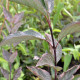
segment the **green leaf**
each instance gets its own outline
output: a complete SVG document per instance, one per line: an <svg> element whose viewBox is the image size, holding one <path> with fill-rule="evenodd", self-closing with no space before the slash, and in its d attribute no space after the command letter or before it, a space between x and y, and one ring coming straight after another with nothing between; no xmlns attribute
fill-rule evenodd
<svg viewBox="0 0 80 80"><path fill-rule="evenodd" d="M61 1L58 5L56 10L57 10L54 16L53 26L54 25L55 27L55 25L59 19L60 14L62 9L64 6L64 5Z"/></svg>
<svg viewBox="0 0 80 80"><path fill-rule="evenodd" d="M45 8L43 7L42 3L38 0L9 0L20 4L22 4L28 6L32 8L34 8L41 12L42 14L47 15L47 12Z"/></svg>
<svg viewBox="0 0 80 80"><path fill-rule="evenodd" d="M55 76L55 70L52 66L51 69L51 75L53 79L54 80ZM62 70L62 68L57 66L55 66L56 70L58 71Z"/></svg>
<svg viewBox="0 0 80 80"><path fill-rule="evenodd" d="M9 67L8 61L7 63L1 63L2 65L1 64L2 68L3 68L8 71L10 70Z"/></svg>
<svg viewBox="0 0 80 80"><path fill-rule="evenodd" d="M67 70L72 58L72 55L68 54L64 56L64 71L66 71Z"/></svg>
<svg viewBox="0 0 80 80"><path fill-rule="evenodd" d="M80 2L77 6L77 12L80 13Z"/></svg>
<svg viewBox="0 0 80 80"><path fill-rule="evenodd" d="M21 51L23 55L28 55L27 50L26 52L26 47L21 43L20 42L18 49L19 50Z"/></svg>
<svg viewBox="0 0 80 80"><path fill-rule="evenodd" d="M73 19L74 19L70 12L66 9L65 8L63 9L66 14Z"/></svg>
<svg viewBox="0 0 80 80"><path fill-rule="evenodd" d="M44 52L49 51L49 47L47 42L45 41L43 41L42 46L43 44L43 50L46 51Z"/></svg>
<svg viewBox="0 0 80 80"><path fill-rule="evenodd" d="M80 80L80 74L77 74L77 76L76 74L72 80Z"/></svg>
<svg viewBox="0 0 80 80"><path fill-rule="evenodd" d="M3 77L0 77L0 80L7 80Z"/></svg>
<svg viewBox="0 0 80 80"><path fill-rule="evenodd" d="M14 69L18 69L20 65L20 58L18 54L15 60Z"/></svg>
<svg viewBox="0 0 80 80"><path fill-rule="evenodd" d="M58 79L61 80L72 80L73 75L79 68L80 70L80 65L76 65L74 66L65 72L64 72L60 75L59 75Z"/></svg>
<svg viewBox="0 0 80 80"><path fill-rule="evenodd" d="M58 37L58 41L59 41L66 36L66 35L71 34L75 32L79 32L80 30L80 22L73 22L69 24L64 27Z"/></svg>
<svg viewBox="0 0 80 80"><path fill-rule="evenodd" d="M55 69L53 70L60 71L62 70L62 67L56 66L52 67Z"/></svg>
<svg viewBox="0 0 80 80"><path fill-rule="evenodd" d="M74 49L72 53L74 57L75 60L79 60L79 58L80 52L76 49Z"/></svg>
<svg viewBox="0 0 80 80"><path fill-rule="evenodd" d="M51 67L51 74L52 78L55 78L55 72L54 68Z"/></svg>
<svg viewBox="0 0 80 80"><path fill-rule="evenodd" d="M5 59L0 57L0 62L7 62Z"/></svg>
<svg viewBox="0 0 80 80"><path fill-rule="evenodd" d="M72 48L66 48L66 47L61 50L64 52L71 51Z"/></svg>
<svg viewBox="0 0 80 80"><path fill-rule="evenodd" d="M53 32L61 32L61 30L59 29L53 29Z"/></svg>
<svg viewBox="0 0 80 80"><path fill-rule="evenodd" d="M31 66L33 67L27 67L30 71L40 78L42 80L51 80L51 77L49 73L45 70L35 67Z"/></svg>
<svg viewBox="0 0 80 80"><path fill-rule="evenodd" d="M32 30L28 30L30 31L20 32L19 32L12 34L11 34L4 39L0 44L0 46L7 45L20 42L26 40L30 40L39 39L43 39L44 40L45 39L44 36L43 36L39 33Z"/></svg>
<svg viewBox="0 0 80 80"><path fill-rule="evenodd" d="M51 53L45 53L45 55L44 53L38 62L36 66L41 66L45 65L50 66L54 66L54 59Z"/></svg>

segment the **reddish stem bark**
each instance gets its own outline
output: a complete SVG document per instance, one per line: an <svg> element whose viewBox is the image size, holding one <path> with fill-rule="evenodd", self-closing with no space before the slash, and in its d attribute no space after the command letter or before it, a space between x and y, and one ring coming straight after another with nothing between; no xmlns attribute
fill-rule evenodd
<svg viewBox="0 0 80 80"><path fill-rule="evenodd" d="M55 64L56 67L56 48L54 40L53 33L51 25L50 17L48 13L48 19L45 15L45 17L48 23L51 35L53 46L52 45L54 52ZM55 80L57 79L57 73L55 69Z"/></svg>

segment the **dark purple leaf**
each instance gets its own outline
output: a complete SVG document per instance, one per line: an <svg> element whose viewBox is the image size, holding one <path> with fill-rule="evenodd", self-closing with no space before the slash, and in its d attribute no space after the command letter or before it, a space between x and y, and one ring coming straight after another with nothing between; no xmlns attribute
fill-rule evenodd
<svg viewBox="0 0 80 80"><path fill-rule="evenodd" d="M73 41L74 43L78 41L80 41L80 31L78 32L74 32L73 35Z"/></svg>
<svg viewBox="0 0 80 80"><path fill-rule="evenodd" d="M45 53L45 55L44 53L38 62L36 66L44 66L42 65L54 66L54 59L51 53Z"/></svg>
<svg viewBox="0 0 80 80"><path fill-rule="evenodd" d="M74 37L74 43L78 41L80 41L80 37Z"/></svg>
<svg viewBox="0 0 80 80"><path fill-rule="evenodd" d="M54 39L55 46L57 45L57 48L56 48L56 59L58 64L58 61L61 59L62 56L62 48L61 46L56 39ZM48 34L45 34L46 35L46 39L48 43L50 44L50 51L54 57L54 51L52 47L53 46L53 43L52 43L52 38L51 38L51 35ZM58 44L58 45L57 44Z"/></svg>
<svg viewBox="0 0 80 80"><path fill-rule="evenodd" d="M18 45L20 42L15 43L14 44L13 43L14 47Z"/></svg>
<svg viewBox="0 0 80 80"><path fill-rule="evenodd" d="M9 62L9 59L11 55L11 53L7 52L9 51L3 50L3 58Z"/></svg>
<svg viewBox="0 0 80 80"><path fill-rule="evenodd" d="M1 72L6 79L9 80L9 72L6 70L0 67Z"/></svg>
<svg viewBox="0 0 80 80"><path fill-rule="evenodd" d="M12 34L11 34L4 39L0 44L0 46L7 45L14 43L20 42L26 40L32 40L37 39L41 39L45 40L44 36L43 36L38 32L36 32L32 30L30 30L23 32L19 32Z"/></svg>
<svg viewBox="0 0 80 80"><path fill-rule="evenodd" d="M65 26L60 33L58 37L58 41L59 41L64 37L69 34L71 34L75 32L79 32L80 30L80 21L78 22L73 22Z"/></svg>
<svg viewBox="0 0 80 80"><path fill-rule="evenodd" d="M21 67L17 69L14 74L13 79L14 80L16 80L20 77L22 68Z"/></svg>
<svg viewBox="0 0 80 80"><path fill-rule="evenodd" d="M49 13L51 13L53 9L54 5L54 0L44 0L44 1Z"/></svg>
<svg viewBox="0 0 80 80"><path fill-rule="evenodd" d="M13 53L12 54L9 59L9 63L10 61L12 64L17 56L17 51Z"/></svg>
<svg viewBox="0 0 80 80"><path fill-rule="evenodd" d="M71 68L65 72L64 72L60 75L59 75L58 79L61 80L72 80L74 72L75 73L79 68L80 70L80 65L75 65L75 66Z"/></svg>
<svg viewBox="0 0 80 80"><path fill-rule="evenodd" d="M47 12L45 8L43 7L42 3L38 0L9 0L15 2L19 4L22 4L28 6L32 8L34 8L41 12L43 14L47 16Z"/></svg>
<svg viewBox="0 0 80 80"><path fill-rule="evenodd" d="M19 28L20 28L23 23L24 22L20 22L16 24L15 24L11 31L11 33L16 33Z"/></svg>
<svg viewBox="0 0 80 80"><path fill-rule="evenodd" d="M5 20L5 24L7 29L9 33L11 32L11 28L10 27Z"/></svg>
<svg viewBox="0 0 80 80"><path fill-rule="evenodd" d="M33 67L27 67L31 72L37 76L42 80L51 80L51 77L49 73L45 70L35 67L31 66Z"/></svg>
<svg viewBox="0 0 80 80"><path fill-rule="evenodd" d="M17 14L13 17L12 21L15 25L16 24L22 20L24 16L24 12L22 12Z"/></svg>
<svg viewBox="0 0 80 80"><path fill-rule="evenodd" d="M12 15L7 11L5 7L3 7L3 12L6 19L10 22L12 21Z"/></svg>

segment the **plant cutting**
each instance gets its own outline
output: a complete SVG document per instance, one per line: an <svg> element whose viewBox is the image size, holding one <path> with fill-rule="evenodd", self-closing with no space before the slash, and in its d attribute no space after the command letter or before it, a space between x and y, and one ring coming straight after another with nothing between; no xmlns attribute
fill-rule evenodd
<svg viewBox="0 0 80 80"><path fill-rule="evenodd" d="M45 37L38 32L31 30L30 30L23 32L19 31L19 32L16 31L15 33L12 28L11 33L12 31L12 33L5 38L3 38L5 39L1 41L0 46L7 45L9 45L17 43L17 44L21 42L22 41L38 39L41 40L46 40L44 41L48 42L50 50L49 53L44 53L37 63L37 65L35 66L29 67L28 65L27 67L29 70L41 79L44 80L75 80L76 77L76 80L80 79L80 75L79 77L80 74L75 76L73 75L79 68L80 70L80 65L76 65L71 68L65 72L62 72L64 73L58 75L57 73L62 69L61 67L57 66L57 64L61 58L62 56L62 48L60 44L59 43L61 40L63 38L69 34L71 34L75 32L79 32L80 30L80 21L76 22L73 22L65 26L62 30L58 36L58 40L55 39L53 35L54 35L52 29L51 24L50 15L53 9L54 5L54 0L23 0L25 1L19 0L9 0L11 1L22 4L28 6L32 8L34 8L40 12L45 18L48 24L50 31L51 34L45 33ZM15 17L12 18L9 12L4 8L3 9L5 18L10 22L12 23L10 24L14 27L13 28L17 28L14 25L18 23L18 21L19 23L21 18L22 20L22 16L17 16L20 14L16 15L17 19L15 19ZM51 68L52 69L51 76L49 72L43 69L39 68L39 66L47 66ZM19 26L20 28L21 23ZM7 15L5 13L6 11ZM23 14L22 12L21 14ZM54 75L53 73L54 71Z"/></svg>

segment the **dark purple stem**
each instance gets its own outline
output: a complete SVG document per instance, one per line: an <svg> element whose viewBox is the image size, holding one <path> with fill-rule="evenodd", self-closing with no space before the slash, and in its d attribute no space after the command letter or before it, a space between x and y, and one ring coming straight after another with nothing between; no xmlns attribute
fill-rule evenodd
<svg viewBox="0 0 80 80"><path fill-rule="evenodd" d="M49 15L47 16L49 17L48 19L45 15L45 17L48 23L51 35L53 46L52 45L54 52L55 64L56 67L56 48L54 40L53 33L51 25L51 23ZM56 74L57 76L56 69L55 71L55 80L57 79Z"/></svg>

